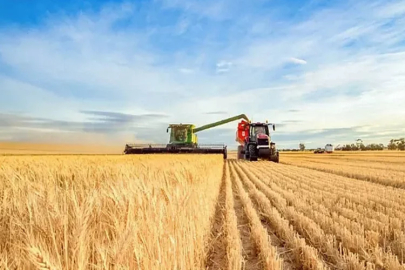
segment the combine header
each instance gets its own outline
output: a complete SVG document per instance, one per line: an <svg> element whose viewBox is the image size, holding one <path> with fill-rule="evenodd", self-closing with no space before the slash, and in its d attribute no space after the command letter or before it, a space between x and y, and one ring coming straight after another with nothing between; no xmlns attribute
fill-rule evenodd
<svg viewBox="0 0 405 270"><path fill-rule="evenodd" d="M243 118L244 119L249 120L245 114L241 114L236 116L232 117L196 128L194 124L170 124L167 129L167 133L171 129L169 143L165 145L159 144L126 144L124 154L147 154L170 153L176 154L179 153L212 154L223 154L223 158L227 160L227 146L223 144L198 144L198 139L196 133L205 130Z"/></svg>

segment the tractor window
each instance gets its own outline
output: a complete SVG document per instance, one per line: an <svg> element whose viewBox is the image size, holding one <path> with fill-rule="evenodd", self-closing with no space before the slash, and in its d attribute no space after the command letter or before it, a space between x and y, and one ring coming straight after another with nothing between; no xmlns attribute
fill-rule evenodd
<svg viewBox="0 0 405 270"><path fill-rule="evenodd" d="M264 126L255 126L257 127L253 127L251 136L257 136L257 134L266 134L266 130Z"/></svg>

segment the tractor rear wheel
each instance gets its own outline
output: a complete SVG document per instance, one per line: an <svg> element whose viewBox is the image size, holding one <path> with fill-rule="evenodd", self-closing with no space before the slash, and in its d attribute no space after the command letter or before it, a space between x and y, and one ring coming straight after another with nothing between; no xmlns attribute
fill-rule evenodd
<svg viewBox="0 0 405 270"><path fill-rule="evenodd" d="M258 160L256 152L256 148L254 144L250 144L249 147L249 160L252 161L256 161Z"/></svg>

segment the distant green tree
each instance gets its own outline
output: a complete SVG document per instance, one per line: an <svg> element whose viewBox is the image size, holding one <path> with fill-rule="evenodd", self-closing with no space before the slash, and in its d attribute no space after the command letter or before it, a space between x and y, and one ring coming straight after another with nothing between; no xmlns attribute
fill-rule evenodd
<svg viewBox="0 0 405 270"><path fill-rule="evenodd" d="M351 151L352 150L351 145L347 144L345 145L343 145L342 148L343 151Z"/></svg>
<svg viewBox="0 0 405 270"><path fill-rule="evenodd" d="M399 139L391 139L388 145L388 149L391 150L399 150L404 151L405 149L405 138L401 138Z"/></svg>
<svg viewBox="0 0 405 270"><path fill-rule="evenodd" d="M405 138L401 138L395 141L397 141L397 149L403 151L405 150Z"/></svg>
<svg viewBox="0 0 405 270"><path fill-rule="evenodd" d="M356 142L357 151L358 149L362 149L361 146L363 145L364 147L363 142L361 139L357 139Z"/></svg>
<svg viewBox="0 0 405 270"><path fill-rule="evenodd" d="M300 142L299 147L301 151L305 151L305 144L303 143L301 143Z"/></svg>
<svg viewBox="0 0 405 270"><path fill-rule="evenodd" d="M394 139L391 139L388 145L388 149L391 150L397 150L397 145Z"/></svg>
<svg viewBox="0 0 405 270"><path fill-rule="evenodd" d="M352 144L351 145L351 150L353 151L357 151L360 149L356 146L358 145Z"/></svg>

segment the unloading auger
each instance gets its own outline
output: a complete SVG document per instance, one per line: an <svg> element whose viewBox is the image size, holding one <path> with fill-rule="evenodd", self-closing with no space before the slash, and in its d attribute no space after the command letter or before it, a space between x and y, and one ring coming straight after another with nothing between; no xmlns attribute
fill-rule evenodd
<svg viewBox="0 0 405 270"><path fill-rule="evenodd" d="M163 144L126 144L125 147L124 154L151 154L168 153L177 154L182 153L205 154L223 154L223 158L227 160L227 146L224 144L199 144L196 133L205 130L234 121L241 119L249 120L245 113L222 120L201 126L196 128L194 124L170 124L167 129L167 132L171 131L170 136L169 143L165 145Z"/></svg>

